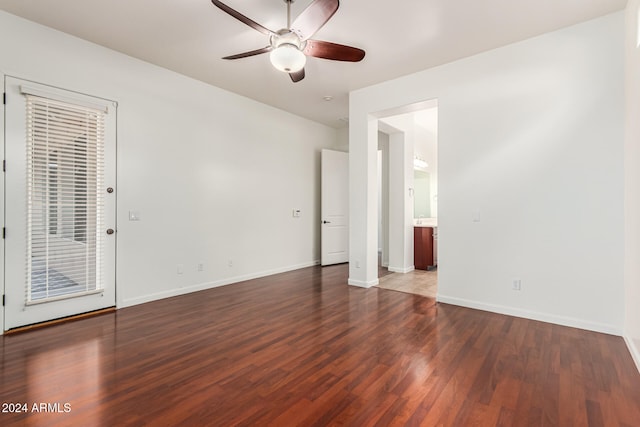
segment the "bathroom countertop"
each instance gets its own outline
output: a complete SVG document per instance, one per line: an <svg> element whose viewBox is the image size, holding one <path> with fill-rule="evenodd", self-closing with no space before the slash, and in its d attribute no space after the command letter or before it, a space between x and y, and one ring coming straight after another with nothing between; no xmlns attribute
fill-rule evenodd
<svg viewBox="0 0 640 427"><path fill-rule="evenodd" d="M421 218L419 219L414 219L414 227L437 227L437 218Z"/></svg>

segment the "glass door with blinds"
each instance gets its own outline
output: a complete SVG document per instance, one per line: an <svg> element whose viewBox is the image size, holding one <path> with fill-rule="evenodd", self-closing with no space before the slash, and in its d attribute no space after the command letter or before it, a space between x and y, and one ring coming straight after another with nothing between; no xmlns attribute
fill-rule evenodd
<svg viewBox="0 0 640 427"><path fill-rule="evenodd" d="M109 101L13 78L6 76L5 191L5 328L9 329L115 306L115 103Z"/></svg>

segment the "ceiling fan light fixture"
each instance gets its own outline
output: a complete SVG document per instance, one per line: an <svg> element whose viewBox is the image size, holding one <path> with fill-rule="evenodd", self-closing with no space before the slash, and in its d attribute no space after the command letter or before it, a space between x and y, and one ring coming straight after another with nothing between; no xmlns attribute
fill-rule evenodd
<svg viewBox="0 0 640 427"><path fill-rule="evenodd" d="M304 68L306 61L306 55L293 44L287 43L283 43L271 51L270 58L272 65L277 69L283 72L290 73L297 72Z"/></svg>
<svg viewBox="0 0 640 427"><path fill-rule="evenodd" d="M415 158L414 156L414 168L419 169L426 170L428 167L428 163L422 159L416 156Z"/></svg>

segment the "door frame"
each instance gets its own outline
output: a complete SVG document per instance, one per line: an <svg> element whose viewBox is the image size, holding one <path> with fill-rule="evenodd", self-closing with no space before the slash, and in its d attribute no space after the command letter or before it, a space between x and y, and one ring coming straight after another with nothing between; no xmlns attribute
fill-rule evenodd
<svg viewBox="0 0 640 427"><path fill-rule="evenodd" d="M107 122L105 124L105 132L109 132L109 136L105 143L105 152L110 151L105 157L105 178L104 187L111 186L117 189L117 118L118 102L68 89L62 89L43 83L5 74L0 72L0 78L2 78L3 93L9 92L9 87L15 88L17 84L25 84L31 87L44 90L58 99L81 105L86 103L93 104L95 100L102 106L107 106L109 110ZM117 302L116 270L117 256L117 232L105 239L105 252L110 254L105 266L107 271L105 281L108 287L103 293L108 299L102 302L88 306L86 311L82 309L72 315L116 306ZM9 294L7 271L7 239L4 239L0 249L1 262L0 269L2 276L3 304L0 313L0 334L4 333L12 322L8 322L7 316L11 315L8 304L4 304L5 296ZM104 214L104 228L112 228L117 231L117 191L108 196L113 199L107 202L107 194L105 200L107 207ZM1 143L3 151L3 165L7 158L8 142L7 135L9 131L7 121L7 102L3 102L3 107L0 119L0 125L2 129ZM2 212L2 228L6 227L8 214L7 207L11 202L5 202L8 194L6 186L6 171L2 176L0 183L1 192L0 205ZM81 296L69 298L68 300L80 300L86 297ZM39 320L34 323L57 319L61 316L56 315L49 320ZM10 328L20 327L19 325Z"/></svg>
<svg viewBox="0 0 640 427"><path fill-rule="evenodd" d="M0 78L2 82L3 101L1 110L0 111L0 146L2 150L2 158L3 170L0 176L0 203L1 223L3 234L2 244L0 246L0 274L2 290L2 304L0 307L0 334L4 334L5 328L5 288L6 284L5 277L5 241L4 237L5 221L5 178L4 167L6 156L5 135L6 131L5 122L5 111L6 107L4 99L5 95L4 85L6 74L0 69Z"/></svg>

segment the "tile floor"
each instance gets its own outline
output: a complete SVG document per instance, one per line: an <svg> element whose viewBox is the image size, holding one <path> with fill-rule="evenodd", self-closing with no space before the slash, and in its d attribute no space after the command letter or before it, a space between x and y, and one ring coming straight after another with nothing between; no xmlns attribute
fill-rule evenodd
<svg viewBox="0 0 640 427"><path fill-rule="evenodd" d="M428 297L435 298L437 290L437 269L429 271L421 270L417 270L407 273L393 273L380 277L378 287L385 289L394 290L402 292L422 295Z"/></svg>

